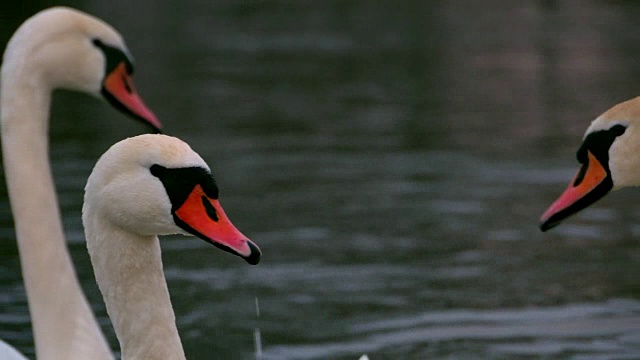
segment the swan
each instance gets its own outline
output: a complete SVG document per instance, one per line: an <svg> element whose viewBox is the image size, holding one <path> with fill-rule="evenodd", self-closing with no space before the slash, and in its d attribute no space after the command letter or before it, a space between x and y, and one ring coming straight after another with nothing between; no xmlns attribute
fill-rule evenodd
<svg viewBox="0 0 640 360"><path fill-rule="evenodd" d="M9 344L0 339L0 359L5 360L27 360L27 359L24 355L19 352Z"/></svg>
<svg viewBox="0 0 640 360"><path fill-rule="evenodd" d="M609 191L631 186L640 186L640 128L640 96L630 100L617 104L596 118L587 129L577 152L577 158L581 165L579 171L566 189L559 197L543 214L540 220L540 229L545 231L557 226L560 222L605 196Z"/></svg>
<svg viewBox="0 0 640 360"><path fill-rule="evenodd" d="M32 323L36 354L39 359L114 359L112 354L79 284L70 256L66 247L57 200L48 157L48 121L52 90L59 88L81 91L105 99L120 110L159 129L162 125L137 94L132 81L133 61L121 36L109 25L94 17L69 8L56 7L39 12L25 21L10 39L5 51L0 76L0 108L2 149L5 174L14 221L23 275Z"/></svg>
<svg viewBox="0 0 640 360"><path fill-rule="evenodd" d="M88 250L96 279L119 342L123 359L185 359L179 337L162 267L160 244L157 235L182 233L194 235L217 247L241 257L251 264L258 264L261 254L260 249L231 223L219 203L218 188L209 168L202 158L185 143L177 138L159 134L147 134L126 139L114 144L97 162L86 184L82 216Z"/></svg>

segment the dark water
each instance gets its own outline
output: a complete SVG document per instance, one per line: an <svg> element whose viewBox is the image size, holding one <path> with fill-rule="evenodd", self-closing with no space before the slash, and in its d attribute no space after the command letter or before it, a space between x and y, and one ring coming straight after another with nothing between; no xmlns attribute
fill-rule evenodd
<svg viewBox="0 0 640 360"><path fill-rule="evenodd" d="M365 352L373 359L514 358L629 359L640 357L640 190L630 189L613 194L545 235L537 230L537 219L577 170L574 153L589 122L613 104L640 94L640 6L625 1L285 1L223 1L77 2L73 4L110 22L123 33L137 61L136 83L140 92L166 125L166 132L183 138L210 163L221 188L222 203L234 223L262 247L264 258L257 268L192 238L163 238L164 263L181 336L189 359L254 359L253 331L260 328L265 359L356 359ZM52 117L52 159L70 247L85 290L114 348L116 341L91 272L80 221L82 189L95 160L115 141L145 130L100 102L79 95L62 93L56 97ZM32 337L3 179L0 188L0 238L4 243L0 268L0 336L33 356ZM0 39L7 39L19 22L42 6L25 6L3 12ZM255 298L260 302L260 318L256 317Z"/></svg>

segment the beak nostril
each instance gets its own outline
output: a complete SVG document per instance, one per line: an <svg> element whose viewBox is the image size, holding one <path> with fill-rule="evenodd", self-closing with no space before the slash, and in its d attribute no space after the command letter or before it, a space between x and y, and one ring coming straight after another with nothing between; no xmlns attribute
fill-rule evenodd
<svg viewBox="0 0 640 360"><path fill-rule="evenodd" d="M121 75L123 84L125 89L128 94L132 94L133 92L132 86L131 85L127 77L123 74Z"/></svg>
<svg viewBox="0 0 640 360"><path fill-rule="evenodd" d="M584 179L585 175L587 172L589 164L587 160L586 162L583 163L579 171L574 180L573 185L575 187L579 186L580 184Z"/></svg>
<svg viewBox="0 0 640 360"><path fill-rule="evenodd" d="M204 207L207 215L209 218L216 222L220 221L219 220L217 212L215 208L210 202L207 197L203 195L201 198Z"/></svg>

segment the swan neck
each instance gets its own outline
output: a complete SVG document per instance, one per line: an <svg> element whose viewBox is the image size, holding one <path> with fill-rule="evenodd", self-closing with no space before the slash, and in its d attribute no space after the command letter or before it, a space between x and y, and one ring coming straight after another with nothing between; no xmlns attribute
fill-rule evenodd
<svg viewBox="0 0 640 360"><path fill-rule="evenodd" d="M4 58L0 74L0 108L2 119L3 130L11 130L15 128L23 128L30 131L36 131L41 135L47 135L48 129L48 120L53 87L45 80L41 69L36 68L28 61L18 61L14 60L19 54L28 58L28 54L22 54L19 50L8 48Z"/></svg>
<svg viewBox="0 0 640 360"><path fill-rule="evenodd" d="M9 61L2 68L0 80L0 113L3 163L19 249L23 277L28 299L33 328L37 358L70 358L77 356L95 359L113 359L111 352L80 286L65 241L57 199L48 156L48 116L52 90L39 82L36 76L29 76L27 69L13 66L14 62Z"/></svg>
<svg viewBox="0 0 640 360"><path fill-rule="evenodd" d="M112 322L121 347L122 359L184 359L185 357L175 322L175 318L163 270L159 240L156 236L141 236L103 222L89 209L85 209L84 218L87 237L87 244L97 282L102 293L109 316Z"/></svg>

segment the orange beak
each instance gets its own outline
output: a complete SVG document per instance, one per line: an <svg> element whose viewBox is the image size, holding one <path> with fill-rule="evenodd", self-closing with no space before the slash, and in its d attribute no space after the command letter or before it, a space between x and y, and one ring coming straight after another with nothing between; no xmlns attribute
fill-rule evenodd
<svg viewBox="0 0 640 360"><path fill-rule="evenodd" d="M148 108L144 103L136 91L131 76L127 70L125 63L120 63L113 71L106 76L103 82L103 94L111 104L128 114L152 126L158 133L162 127L162 125L155 115Z"/></svg>
<svg viewBox="0 0 640 360"><path fill-rule="evenodd" d="M217 199L213 199L207 196L199 183L193 189L185 201L178 209L174 211L174 218L179 226L191 233L224 250L244 258L247 262L253 265L257 264L260 260L261 252L257 245L250 240L244 235L231 223Z"/></svg>
<svg viewBox="0 0 640 360"><path fill-rule="evenodd" d="M559 224L563 220L569 216L585 208L604 196L613 186L612 180L605 166L589 151L587 151L587 160L567 188L561 195L544 213L540 219L541 223L540 227L542 231L548 230Z"/></svg>

